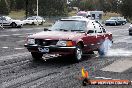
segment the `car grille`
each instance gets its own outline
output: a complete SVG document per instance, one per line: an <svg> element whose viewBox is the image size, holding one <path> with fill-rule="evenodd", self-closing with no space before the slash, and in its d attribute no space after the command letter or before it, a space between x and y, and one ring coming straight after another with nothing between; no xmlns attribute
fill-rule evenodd
<svg viewBox="0 0 132 88"><path fill-rule="evenodd" d="M56 43L59 41L57 40L47 40L39 39L35 39L35 44L43 46L56 45Z"/></svg>

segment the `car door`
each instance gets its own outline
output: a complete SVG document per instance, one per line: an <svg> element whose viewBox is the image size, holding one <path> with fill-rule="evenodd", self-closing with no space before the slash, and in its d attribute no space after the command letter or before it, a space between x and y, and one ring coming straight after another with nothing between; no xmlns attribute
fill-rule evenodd
<svg viewBox="0 0 132 88"><path fill-rule="evenodd" d="M1 17L1 19L0 24L5 26L9 26L10 25L10 21L7 19L5 18L7 17Z"/></svg>
<svg viewBox="0 0 132 88"><path fill-rule="evenodd" d="M97 41L96 37L97 38L96 30L95 29L95 25L93 21L90 21L87 25L87 31L86 36L83 38L84 44L85 49L84 47L85 51L90 51L94 50L96 46Z"/></svg>
<svg viewBox="0 0 132 88"><path fill-rule="evenodd" d="M105 36L103 32L103 28L102 30L103 27L100 23L96 21L95 23L96 27L95 25L96 29L95 27L97 33L97 37L96 40L97 38L96 42L97 40L96 47L99 48L102 43L103 41L104 43Z"/></svg>
<svg viewBox="0 0 132 88"><path fill-rule="evenodd" d="M42 23L42 19L39 17L37 17L37 20L40 25Z"/></svg>
<svg viewBox="0 0 132 88"><path fill-rule="evenodd" d="M0 26L2 23L2 17L0 17Z"/></svg>

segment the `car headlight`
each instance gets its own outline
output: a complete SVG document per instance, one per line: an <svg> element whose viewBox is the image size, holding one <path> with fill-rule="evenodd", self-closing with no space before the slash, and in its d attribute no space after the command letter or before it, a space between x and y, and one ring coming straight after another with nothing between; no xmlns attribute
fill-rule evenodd
<svg viewBox="0 0 132 88"><path fill-rule="evenodd" d="M35 39L28 39L27 42L29 44L35 44Z"/></svg>
<svg viewBox="0 0 132 88"><path fill-rule="evenodd" d="M62 40L58 41L56 45L59 46L73 46L74 45L72 41L60 41Z"/></svg>

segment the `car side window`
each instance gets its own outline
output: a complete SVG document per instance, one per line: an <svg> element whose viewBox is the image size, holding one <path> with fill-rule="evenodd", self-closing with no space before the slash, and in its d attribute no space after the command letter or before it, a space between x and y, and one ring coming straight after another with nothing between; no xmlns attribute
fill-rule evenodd
<svg viewBox="0 0 132 88"><path fill-rule="evenodd" d="M96 32L95 30L95 26L94 22L90 21L87 26L87 31L88 29L87 33L89 34L92 34Z"/></svg>
<svg viewBox="0 0 132 88"><path fill-rule="evenodd" d="M102 29L99 23L95 22L96 32L98 33L102 33Z"/></svg>
<svg viewBox="0 0 132 88"><path fill-rule="evenodd" d="M6 18L5 17L1 17L0 20L6 20Z"/></svg>

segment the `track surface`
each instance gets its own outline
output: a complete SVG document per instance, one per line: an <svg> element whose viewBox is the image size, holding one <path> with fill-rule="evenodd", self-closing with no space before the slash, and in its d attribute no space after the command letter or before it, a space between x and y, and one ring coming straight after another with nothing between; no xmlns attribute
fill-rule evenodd
<svg viewBox="0 0 132 88"><path fill-rule="evenodd" d="M97 54L91 55L85 55L84 54L83 59L84 60L79 63L74 63L69 61L71 60L68 59L72 59L72 57L68 58L69 57L60 57L52 55L44 55L44 58L46 58L46 60L37 61L33 61L31 56L29 52L23 46L27 35L41 31L43 31L43 28L34 28L10 29L0 30L0 88L82 88L82 81L78 79L81 77L81 68L83 67L87 70L89 71L89 75L91 79L104 79L108 78L117 79L127 79L132 80L132 67L130 64L129 68L122 68L123 72L114 72L114 70L109 71L105 71L101 69L109 70L109 68L105 68L117 61L122 61L127 60L132 61L132 36L128 36L128 28L130 24L127 24L123 26L109 26L105 27L107 30L113 33L114 44L113 44L112 48L107 56L103 57L99 57L99 55L95 52ZM89 88L132 88L132 86L128 85L118 85L120 86L115 85L109 86L111 85L90 85L86 87ZM122 64L127 67L128 63ZM113 67L113 69L116 68L118 69L120 67Z"/></svg>

